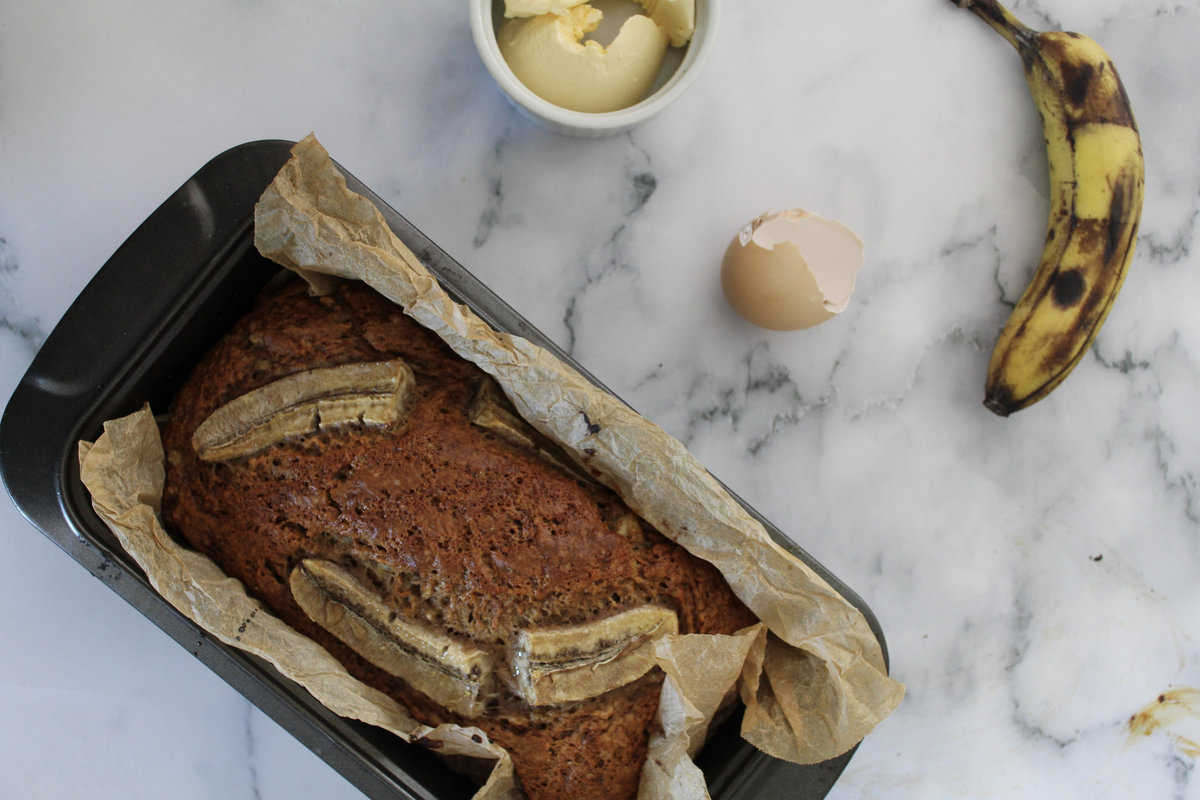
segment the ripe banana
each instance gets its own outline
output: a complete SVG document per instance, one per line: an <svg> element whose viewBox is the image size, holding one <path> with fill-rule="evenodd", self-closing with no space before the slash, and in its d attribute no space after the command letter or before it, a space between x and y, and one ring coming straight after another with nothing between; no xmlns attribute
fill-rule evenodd
<svg viewBox="0 0 1200 800"><path fill-rule="evenodd" d="M1002 417L1040 400L1061 383L1087 350L1106 317L1120 289L1133 254L1144 196L1144 166L1139 135L1127 95L1110 58L1095 41L1078 33L1033 31L994 0L951 0L979 16L1016 48L1022 59L1028 83L1042 119L1050 172L1050 209L1045 248L1033 280L1022 295L996 343L988 370L985 406Z"/></svg>

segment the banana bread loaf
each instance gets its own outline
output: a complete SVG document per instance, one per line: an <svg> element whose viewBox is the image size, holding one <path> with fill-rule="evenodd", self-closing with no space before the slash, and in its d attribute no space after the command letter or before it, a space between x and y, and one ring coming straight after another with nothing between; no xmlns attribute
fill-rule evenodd
<svg viewBox="0 0 1200 800"><path fill-rule="evenodd" d="M732 633L755 621L714 569L659 534L518 417L492 380L365 285L347 282L332 296L311 298L298 280L263 294L254 309L203 359L178 394L163 433L168 462L162 512L167 528L207 555L285 621L325 647L358 678L398 699L423 723L476 725L512 754L518 778L529 798L629 798L635 796L663 680L649 653L655 637L676 633Z"/></svg>

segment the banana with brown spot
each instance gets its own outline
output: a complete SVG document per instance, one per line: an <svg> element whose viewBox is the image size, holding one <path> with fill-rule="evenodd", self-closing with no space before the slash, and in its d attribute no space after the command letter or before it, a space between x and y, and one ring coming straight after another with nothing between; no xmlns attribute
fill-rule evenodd
<svg viewBox="0 0 1200 800"><path fill-rule="evenodd" d="M1045 247L1033 279L1022 295L994 346L987 377L985 406L1004 417L1045 397L1064 380L1092 343L1119 292L1133 256L1144 197L1144 166L1139 134L1126 93L1111 58L1095 41L1078 33L1037 32L1024 25L995 0L951 0L979 16L1016 48L1024 63L1027 81L1042 119L1050 172L1050 210Z"/></svg>

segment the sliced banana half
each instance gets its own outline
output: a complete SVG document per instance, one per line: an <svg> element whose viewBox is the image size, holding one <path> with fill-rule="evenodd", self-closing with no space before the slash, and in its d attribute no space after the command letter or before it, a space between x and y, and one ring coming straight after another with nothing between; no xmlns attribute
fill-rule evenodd
<svg viewBox="0 0 1200 800"><path fill-rule="evenodd" d="M313 369L285 377L235 398L215 411L196 428L191 444L201 460L222 461L253 454L285 439L351 423L385 425L400 421L416 382L412 371L402 359L383 362L354 363L334 367Z"/></svg>
<svg viewBox="0 0 1200 800"><path fill-rule="evenodd" d="M497 687L496 659L486 650L393 613L378 594L361 583L347 569L333 562L306 558L290 574L290 588L297 603L310 618L372 664L401 679L446 708L469 719L481 716ZM653 642L660 637L678 633L677 616L669 609L648 605L585 624L519 630L509 646L506 681L511 691L531 706L547 706L580 701L599 696L639 679L654 667Z"/></svg>
<svg viewBox="0 0 1200 800"><path fill-rule="evenodd" d="M469 718L480 716L493 683L493 660L488 652L425 626L406 620L390 610L376 593L364 586L346 569L329 561L306 559L294 568L290 576L290 587L294 598L308 616L372 664L399 678L453 712Z"/></svg>
<svg viewBox="0 0 1200 800"><path fill-rule="evenodd" d="M515 638L509 656L514 692L531 705L540 706L578 701L603 694L640 678L654 667L653 642L657 638L678 633L677 617L672 610L656 606L644 606L600 620L578 625L519 630Z"/></svg>

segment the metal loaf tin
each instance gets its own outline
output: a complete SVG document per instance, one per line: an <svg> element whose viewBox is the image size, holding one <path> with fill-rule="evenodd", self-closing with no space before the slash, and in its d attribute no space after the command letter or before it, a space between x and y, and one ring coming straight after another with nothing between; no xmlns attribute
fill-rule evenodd
<svg viewBox="0 0 1200 800"><path fill-rule="evenodd" d="M134 411L146 402L162 412L201 355L246 311L257 290L279 271L252 246L252 209L258 197L288 158L291 141L258 141L237 146L215 157L170 197L118 249L77 298L46 341L9 402L0 425L0 472L21 512L50 539L373 799L436 800L471 797L473 786L424 749L406 743L380 729L338 717L264 661L221 643L175 610L155 592L92 509L78 475L76 442L98 436L103 421ZM817 765L797 766L770 758L739 739L738 713L716 731L698 758L716 800L824 797L854 752ZM351 175L346 175L350 188L374 200L393 229L450 292L496 328L524 337L555 353L601 388L606 388L441 249ZM804 560L865 615L886 653L885 639L870 608L850 589L748 506L775 539Z"/></svg>

